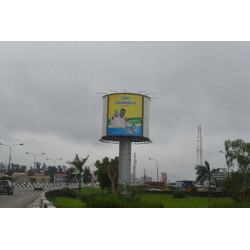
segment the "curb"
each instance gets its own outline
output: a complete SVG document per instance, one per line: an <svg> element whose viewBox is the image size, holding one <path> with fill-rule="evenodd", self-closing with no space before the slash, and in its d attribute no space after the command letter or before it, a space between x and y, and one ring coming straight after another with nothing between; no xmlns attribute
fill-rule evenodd
<svg viewBox="0 0 250 250"><path fill-rule="evenodd" d="M45 193L49 191L51 190L49 190L44 192L35 200L35 201L27 205L25 208L56 208L53 204L53 203L47 200L45 196Z"/></svg>

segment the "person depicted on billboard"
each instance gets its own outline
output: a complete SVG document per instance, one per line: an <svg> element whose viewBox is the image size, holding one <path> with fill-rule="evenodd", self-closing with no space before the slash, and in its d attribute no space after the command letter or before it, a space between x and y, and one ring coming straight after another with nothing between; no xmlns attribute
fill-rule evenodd
<svg viewBox="0 0 250 250"><path fill-rule="evenodd" d="M129 121L125 116L126 111L123 107L120 111L120 114L117 112L112 116L111 123L113 127L125 128L126 123L129 123Z"/></svg>

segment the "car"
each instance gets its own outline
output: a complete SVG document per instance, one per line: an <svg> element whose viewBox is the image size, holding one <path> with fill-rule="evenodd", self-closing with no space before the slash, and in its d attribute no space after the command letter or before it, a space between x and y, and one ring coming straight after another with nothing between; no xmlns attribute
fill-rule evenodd
<svg viewBox="0 0 250 250"><path fill-rule="evenodd" d="M34 187L34 191L38 190L39 191L43 191L43 186L40 184L35 184Z"/></svg>
<svg viewBox="0 0 250 250"><path fill-rule="evenodd" d="M9 195L13 195L14 193L14 186L11 181L7 180L0 180L0 193L7 193Z"/></svg>
<svg viewBox="0 0 250 250"><path fill-rule="evenodd" d="M161 189L157 188L153 188L149 189L149 191L161 191Z"/></svg>

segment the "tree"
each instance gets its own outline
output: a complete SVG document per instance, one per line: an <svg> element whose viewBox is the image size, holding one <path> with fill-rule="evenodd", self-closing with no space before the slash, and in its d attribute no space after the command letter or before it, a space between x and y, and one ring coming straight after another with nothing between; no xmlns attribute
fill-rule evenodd
<svg viewBox="0 0 250 250"><path fill-rule="evenodd" d="M75 168L73 167L71 167L67 169L66 172L66 176L67 174L66 178L67 184L68 184L74 180L75 176Z"/></svg>
<svg viewBox="0 0 250 250"><path fill-rule="evenodd" d="M1 172L5 173L7 169L7 167L2 161L0 164L0 172Z"/></svg>
<svg viewBox="0 0 250 250"><path fill-rule="evenodd" d="M110 160L106 157L100 162L98 159L95 164L95 165L97 169L94 173L95 177L96 175L100 186L102 190L107 189L109 194L109 192L111 187L111 181L108 175L107 168L105 163Z"/></svg>
<svg viewBox="0 0 250 250"><path fill-rule="evenodd" d="M219 171L219 169L212 169L211 171L209 163L206 160L205 162L205 166L203 166L197 165L195 168L197 176L196 181L198 182L202 182L206 180L208 180L208 185L209 185L208 189L209 197L209 201L211 201L211 185L212 173L220 172Z"/></svg>
<svg viewBox="0 0 250 250"><path fill-rule="evenodd" d="M231 163L232 169L236 163L238 174L234 175L232 174L231 180L229 180L225 183L225 187L227 187L227 191L230 193L236 193L240 190L244 193L246 203L248 200L249 192L250 170L250 143L245 143L242 139L238 139L233 141L229 140L225 141L225 145L226 157L227 162ZM230 183L233 185L234 189L233 191L232 189L228 183ZM240 198L237 200L241 200ZM238 176L241 175L241 177Z"/></svg>
<svg viewBox="0 0 250 250"><path fill-rule="evenodd" d="M241 202L241 193L244 182L244 179L242 174L238 171L236 172L232 172L232 173L231 177L230 177L225 180L224 180L223 184L226 190L227 190L227 194L231 196L233 200L237 202Z"/></svg>
<svg viewBox="0 0 250 250"><path fill-rule="evenodd" d="M118 157L115 157L115 159L111 159L110 163L107 166L108 175L111 181L113 193L115 193L115 190L117 186L118 180L117 178L118 174Z"/></svg>
<svg viewBox="0 0 250 250"><path fill-rule="evenodd" d="M87 160L89 156L85 157L87 158L80 159L78 155L79 154L76 154L74 160L72 162L68 162L71 166L75 168L76 172L76 176L78 180L79 184L78 193L78 198L80 197L81 187L82 176L83 170L83 166Z"/></svg>
<svg viewBox="0 0 250 250"><path fill-rule="evenodd" d="M64 172L63 168L61 167L63 166L59 166L57 167L58 169L59 174L63 174Z"/></svg>
<svg viewBox="0 0 250 250"><path fill-rule="evenodd" d="M83 171L83 182L86 184L91 183L93 177L90 171L89 167L85 167Z"/></svg>
<svg viewBox="0 0 250 250"><path fill-rule="evenodd" d="M46 176L48 173L48 168L46 164L44 162L41 169L42 173L44 173Z"/></svg>
<svg viewBox="0 0 250 250"><path fill-rule="evenodd" d="M54 166L48 166L48 169L46 174L44 175L50 175L50 182L53 183L54 183L54 174L57 174L58 173L58 169Z"/></svg>
<svg viewBox="0 0 250 250"><path fill-rule="evenodd" d="M36 167L35 172L37 173L41 173L41 163L37 162L35 164L35 169Z"/></svg>
<svg viewBox="0 0 250 250"><path fill-rule="evenodd" d="M107 158L106 156L102 161L101 163L98 159L95 164L97 170L94 172L97 177L100 184L100 187L103 189L107 188L109 191L111 186L114 193L118 186L118 157L116 157L113 159L109 160L108 156Z"/></svg>

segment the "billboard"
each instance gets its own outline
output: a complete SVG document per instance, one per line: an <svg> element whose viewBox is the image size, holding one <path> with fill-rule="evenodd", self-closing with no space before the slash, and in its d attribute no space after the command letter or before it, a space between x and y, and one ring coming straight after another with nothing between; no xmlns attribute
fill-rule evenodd
<svg viewBox="0 0 250 250"><path fill-rule="evenodd" d="M141 95L122 93L124 94L113 94L109 95L108 106L108 136L117 136L122 135L122 136L126 135L133 136L142 136L143 111L143 100Z"/></svg>
<svg viewBox="0 0 250 250"><path fill-rule="evenodd" d="M162 175L162 182L168 183L167 182L167 173L161 173Z"/></svg>

